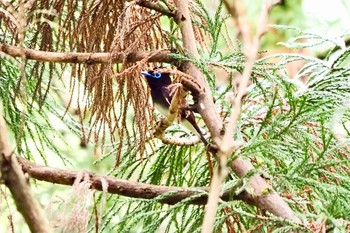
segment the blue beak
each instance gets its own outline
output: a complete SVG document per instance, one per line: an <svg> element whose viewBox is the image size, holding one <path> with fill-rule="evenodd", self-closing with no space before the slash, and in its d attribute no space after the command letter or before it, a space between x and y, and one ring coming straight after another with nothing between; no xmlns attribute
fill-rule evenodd
<svg viewBox="0 0 350 233"><path fill-rule="evenodd" d="M142 71L141 74L146 77L153 77L150 73L146 71Z"/></svg>

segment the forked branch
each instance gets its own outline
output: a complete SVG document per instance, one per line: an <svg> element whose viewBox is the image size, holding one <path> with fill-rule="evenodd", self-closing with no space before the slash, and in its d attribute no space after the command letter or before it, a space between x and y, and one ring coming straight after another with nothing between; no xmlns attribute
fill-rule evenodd
<svg viewBox="0 0 350 233"><path fill-rule="evenodd" d="M201 106L198 110L206 124L214 140L218 146L218 153L219 165L214 173L214 176L211 183L211 189L202 228L202 232L210 232L212 231L221 190L221 184L226 176L226 164L228 157L232 154L234 149L232 145L234 129L240 113L242 93L246 91L246 87L249 79L256 52L258 48L257 46L249 55L249 63L246 64L246 69L241 79L246 79L242 83L241 92L235 101L236 105L228 127L230 132L224 136L224 141L222 141L220 133L222 130L222 122L215 110L215 107L212 100L210 90L206 82L202 73L190 62L184 63L182 67L185 72L195 78L203 86L206 91L205 96L199 99L199 105ZM250 185L254 191L253 199L259 208L267 210L276 215L299 223L301 222L288 205L283 200L280 196L273 191L271 186L267 184L265 180L257 174L250 181ZM188 7L188 1L184 0L175 0L175 4L177 8L177 18L181 19L181 31L183 42L185 49L193 54L195 58L198 58L198 53L196 47L196 43L191 23ZM254 167L248 162L239 157L232 162L231 167L239 177L243 177L251 171ZM263 190L269 190L267 195L263 195ZM259 41L260 35L260 29L257 36L257 41ZM262 17L266 17L265 12ZM263 22L265 25L265 18ZM249 44L246 46L249 48Z"/></svg>

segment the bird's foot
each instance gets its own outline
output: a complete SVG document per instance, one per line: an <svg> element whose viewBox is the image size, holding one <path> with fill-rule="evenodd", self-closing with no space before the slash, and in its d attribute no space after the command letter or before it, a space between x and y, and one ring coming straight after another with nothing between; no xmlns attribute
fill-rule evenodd
<svg viewBox="0 0 350 233"><path fill-rule="evenodd" d="M218 146L212 143L208 143L206 146L206 150L214 154L216 154L218 151Z"/></svg>
<svg viewBox="0 0 350 233"><path fill-rule="evenodd" d="M197 104L192 104L190 105L189 105L181 107L184 111L191 111L197 113L198 113L197 108Z"/></svg>

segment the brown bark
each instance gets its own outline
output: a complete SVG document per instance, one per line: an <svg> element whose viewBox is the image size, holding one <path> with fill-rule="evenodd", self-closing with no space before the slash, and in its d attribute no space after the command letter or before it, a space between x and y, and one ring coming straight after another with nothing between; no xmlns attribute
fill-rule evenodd
<svg viewBox="0 0 350 233"><path fill-rule="evenodd" d="M222 128L222 122L218 114L215 109L215 107L210 89L208 85L205 80L204 76L196 66L189 62L184 62L180 68L183 72L188 74L192 76L201 86L205 90L198 96L198 106L197 108L210 132L213 139L219 138ZM183 4L188 1L175 1L176 8L177 8L175 20L180 24L181 22L181 31L184 48L191 53L195 58L199 58L198 52L196 47L195 38L188 9L187 4Z"/></svg>
<svg viewBox="0 0 350 233"><path fill-rule="evenodd" d="M232 132L225 136L226 140L222 144L221 135L223 125L221 120L216 112L211 93L203 75L192 63L188 62L182 65L182 67L185 72L193 77L196 81L202 85L205 91L204 96L200 96L199 101L199 106L198 110L207 126L210 132L212 137L217 144L218 148L219 165L214 175L217 174L217 179L212 178L211 188L215 187L216 191L213 197L214 203L219 196L220 187L225 175L225 171L223 162L227 160L223 158L230 156L233 152L232 143L228 144L227 136L230 136L230 140L233 141L233 133L239 113L234 111L232 123L228 126ZM253 204L278 216L300 223L300 219L295 214L291 208L283 200L278 194L272 191L272 188L261 176L257 175L250 180L250 185L254 191L254 194L250 195L251 199L246 202ZM177 8L176 17L177 20L181 20L181 31L184 47L188 51L198 58L198 53L196 47L196 43L188 9L188 4L187 0L175 0L175 4ZM243 177L254 168L251 163L238 157L231 164L232 169L239 177ZM248 64L249 69L245 71L244 84L241 89L245 88L249 79L251 66ZM215 208L207 211L215 212L207 220L212 217L214 220L216 209L216 203L211 207ZM255 62L249 59L255 58L255 49L253 49L254 56L249 55L248 59L250 63ZM239 108L243 94L241 93L238 100ZM256 40L248 40L252 43L256 43ZM210 223L206 225L211 227L214 225ZM266 190L269 190L268 194L264 194ZM211 231L209 229L204 229L204 231ZM244 37L249 37L245 33ZM257 38L258 40L260 35L259 34Z"/></svg>
<svg viewBox="0 0 350 233"><path fill-rule="evenodd" d="M148 199L152 199L169 192L173 192L174 194L161 200L159 202L172 205L192 196L202 193L204 194L197 198L193 199L190 203L198 205L205 205L207 201L207 193L209 189L208 187L188 187L190 188L153 185L129 181L112 177L97 174L92 172L84 171L72 171L45 166L35 164L17 156L19 162L22 167L23 172L28 173L31 178L57 184L66 185L72 185L81 172L87 173L91 183L91 189L95 189L100 191L104 191L102 185L104 181L106 182L108 187L107 192L113 194L117 194L129 197ZM221 195L221 199L225 201L234 200L242 200L255 205L253 195L246 192L243 192L236 195L233 194L232 190L227 190Z"/></svg>
<svg viewBox="0 0 350 233"><path fill-rule="evenodd" d="M148 0L139 0L135 2L140 6L148 8L152 10L154 10L160 13L169 17L174 17L174 13L167 9L163 7L158 3L154 3Z"/></svg>
<svg viewBox="0 0 350 233"><path fill-rule="evenodd" d="M135 62L142 60L146 58L148 62L159 62L172 63L177 61L170 56L171 51L167 50L163 50L150 52L140 51L135 52L127 53L122 52L113 54L107 52L105 53L90 53L68 52L61 53L57 52L53 52L41 51L4 44L0 44L0 52L2 52L13 57L22 57L33 60L45 62L68 63L80 63L93 64L120 63L124 62L128 63Z"/></svg>
<svg viewBox="0 0 350 233"><path fill-rule="evenodd" d="M45 233L52 232L48 221L44 213L39 204L36 200L18 163L16 157L12 153L9 147L7 139L7 134L6 125L4 119L0 115L0 169L1 177L6 185L10 190L18 210L22 215L28 225L31 232L41 233Z"/></svg>
<svg viewBox="0 0 350 233"><path fill-rule="evenodd" d="M129 197L147 199L153 199L161 195L171 192L174 194L158 201L158 202L172 205L198 194L203 193L200 197L195 198L189 202L192 204L199 205L206 205L208 197L206 193L209 191L209 187L189 187L189 188L165 186L153 185L135 182L102 175L87 171L72 171L45 166L35 164L19 157L17 158L22 168L23 172L27 173L32 178L43 181L64 185L73 185L76 179L81 172L87 173L91 183L91 189L103 191L103 182L107 183L107 192L113 194L117 194ZM227 190L219 197L224 201L237 200L241 200L258 207L261 207L271 205L275 208L283 207L283 200L275 193L271 190L257 190L261 193L262 192L271 191L266 195L261 194L258 198L255 193L249 193L246 191L236 194L231 190ZM289 208L281 208L272 212L278 212L282 216L288 215L290 213L283 213ZM282 202L282 204L275 204L269 202Z"/></svg>

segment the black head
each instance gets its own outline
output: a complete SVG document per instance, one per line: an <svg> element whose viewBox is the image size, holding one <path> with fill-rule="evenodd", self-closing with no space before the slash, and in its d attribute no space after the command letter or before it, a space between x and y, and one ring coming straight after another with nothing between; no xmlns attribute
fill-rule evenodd
<svg viewBox="0 0 350 233"><path fill-rule="evenodd" d="M156 68L155 70L153 70L145 71L141 72L143 76L145 76L149 85L151 89L156 89L163 86L167 86L171 84L172 82L169 73L163 73L157 72Z"/></svg>

